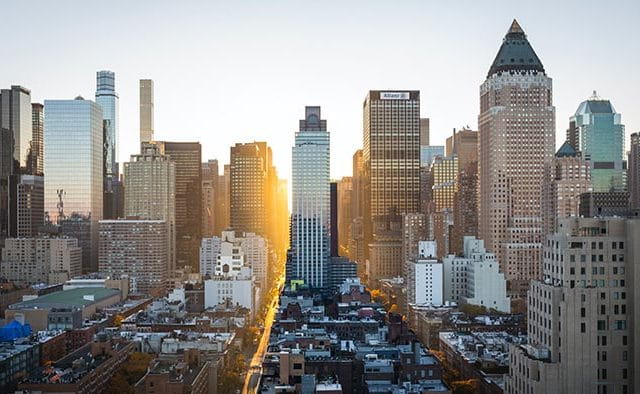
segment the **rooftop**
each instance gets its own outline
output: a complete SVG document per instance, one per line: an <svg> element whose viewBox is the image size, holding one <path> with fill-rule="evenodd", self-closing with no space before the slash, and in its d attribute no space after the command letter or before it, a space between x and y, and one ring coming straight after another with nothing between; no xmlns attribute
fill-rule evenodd
<svg viewBox="0 0 640 394"><path fill-rule="evenodd" d="M9 306L10 309L46 309L64 307L74 307L83 308L113 296L120 294L120 290L114 289L95 287L84 287L56 292L44 295L34 299L17 303Z"/></svg>
<svg viewBox="0 0 640 394"><path fill-rule="evenodd" d="M488 77L501 72L526 72L530 71L545 74L544 67L529 42L526 35L518 22L514 19L491 66L487 76Z"/></svg>

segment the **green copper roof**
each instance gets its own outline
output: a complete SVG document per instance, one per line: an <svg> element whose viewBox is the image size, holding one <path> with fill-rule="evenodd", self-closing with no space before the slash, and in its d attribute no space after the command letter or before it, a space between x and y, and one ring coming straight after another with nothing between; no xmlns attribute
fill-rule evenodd
<svg viewBox="0 0 640 394"><path fill-rule="evenodd" d="M577 152L573 146L567 141L565 141L563 145L560 148L555 155L557 157L573 157L577 156Z"/></svg>
<svg viewBox="0 0 640 394"><path fill-rule="evenodd" d="M545 73L544 67L527 39L526 35L516 20L514 19L508 31L488 73L487 77L500 72L524 72L529 71Z"/></svg>

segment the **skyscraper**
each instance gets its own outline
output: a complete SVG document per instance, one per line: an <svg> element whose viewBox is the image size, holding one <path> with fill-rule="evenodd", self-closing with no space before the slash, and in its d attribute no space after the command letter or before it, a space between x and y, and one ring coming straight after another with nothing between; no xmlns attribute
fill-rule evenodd
<svg viewBox="0 0 640 394"><path fill-rule="evenodd" d="M563 218L573 216L579 216L580 200L581 195L592 191L592 184L590 172L590 163L583 158L580 151L576 151L567 140L556 153L551 165L547 170L545 182L543 188L543 234L547 235L555 231L557 220Z"/></svg>
<svg viewBox="0 0 640 394"><path fill-rule="evenodd" d="M33 175L43 175L44 167L44 161L43 157L44 151L44 106L39 103L32 103L32 133L31 148L29 160L27 167L27 173Z"/></svg>
<svg viewBox="0 0 640 394"><path fill-rule="evenodd" d="M631 133L631 141L628 162L628 189L630 197L630 202L629 206L633 209L640 208L640 132Z"/></svg>
<svg viewBox="0 0 640 394"><path fill-rule="evenodd" d="M103 114L104 172L104 178L103 217L109 219L114 219L117 215L117 207L119 199L118 193L120 192L119 184L119 176L117 152L118 130L118 96L115 90L115 75L113 71L103 71L96 72L96 86L95 101L102 109Z"/></svg>
<svg viewBox="0 0 640 394"><path fill-rule="evenodd" d="M369 214L371 218L381 215L387 215L390 208L395 208L398 214L418 212L419 206L420 180L420 91L370 91L364 102L364 133L363 158L368 184L367 192L370 203Z"/></svg>
<svg viewBox="0 0 640 394"><path fill-rule="evenodd" d="M176 165L168 156L161 154L158 146L151 143L141 143L141 154L131 156L130 162L124 163L125 195L125 203L124 212L126 217L136 217L146 220L160 220L165 221L167 225L168 262L168 270L175 269L176 247Z"/></svg>
<svg viewBox="0 0 640 394"><path fill-rule="evenodd" d="M267 181L271 158L271 149L264 143L255 142L253 143L237 144L231 148L230 159L230 225L233 230L241 232L251 232L266 236Z"/></svg>
<svg viewBox="0 0 640 394"><path fill-rule="evenodd" d="M509 284L511 294L525 295L529 281L540 276L541 220L541 192L545 168L553 159L555 136L555 109L552 102L552 82L518 22L514 20L508 31L480 90L479 140L478 157L479 189L479 238L485 240L488 249L496 253Z"/></svg>
<svg viewBox="0 0 640 394"><path fill-rule="evenodd" d="M338 184L338 244L341 256L347 256L346 252L348 249L350 229L351 229L352 215L352 204L353 188L352 177L342 177Z"/></svg>
<svg viewBox="0 0 640 394"><path fill-rule="evenodd" d="M9 89L0 89L0 238L4 238L10 235L15 236L17 234L10 234L11 220L15 223L17 195L16 196L17 186L20 182L22 174L27 174L31 161L31 143L33 135L33 123L30 90L20 86L14 85Z"/></svg>
<svg viewBox="0 0 640 394"><path fill-rule="evenodd" d="M89 100L78 97L73 100L45 100L45 148L44 152L45 192L45 211L52 223L59 223L74 213L88 218L91 243L90 259L83 261L83 272L92 272L97 270L98 221L102 218L103 210L103 118L101 106Z"/></svg>
<svg viewBox="0 0 640 394"><path fill-rule="evenodd" d="M140 128L140 142L149 142L154 140L154 87L153 80L149 79L141 79L139 82Z"/></svg>
<svg viewBox="0 0 640 394"><path fill-rule="evenodd" d="M626 187L624 155L624 126L621 122L621 114L617 113L609 100L600 99L595 92L593 96L580 104L575 114L570 120L574 126L572 140L577 141L578 146L576 148L591 165L591 176L595 192L624 191Z"/></svg>
<svg viewBox="0 0 640 394"><path fill-rule="evenodd" d="M199 266L199 249L201 241L202 217L202 182L201 159L201 145L197 142L175 142L159 141L155 143L159 146L161 154L166 155L175 163L175 213L176 235L176 268L181 268L188 265L196 272Z"/></svg>
<svg viewBox="0 0 640 394"><path fill-rule="evenodd" d="M295 144L292 150L292 205L291 228L291 250L287 265L287 279L301 279L314 288L323 288L329 286L328 268L330 252L330 178L330 138L325 120L321 119L321 107L307 107L305 109L305 119L300 120L299 130L295 135Z"/></svg>
<svg viewBox="0 0 640 394"><path fill-rule="evenodd" d="M217 194L219 193L218 184L218 160L210 160L202 163L202 204L203 208L202 223L202 237L211 237L219 233L216 233L216 220L218 219L216 213L216 206Z"/></svg>

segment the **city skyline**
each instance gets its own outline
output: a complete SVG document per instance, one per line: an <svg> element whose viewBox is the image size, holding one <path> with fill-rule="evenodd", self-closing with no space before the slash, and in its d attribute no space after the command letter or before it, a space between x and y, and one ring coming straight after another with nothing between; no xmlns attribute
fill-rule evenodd
<svg viewBox="0 0 640 394"><path fill-rule="evenodd" d="M333 124L334 136L331 177L335 179L347 174L352 153L361 143L362 121L359 110L369 89L416 89L421 91L421 115L431 119L431 144L442 146L454 127L477 129L477 90L496 51L494 43L500 40L514 17L534 39L534 47L554 80L554 103L556 107L556 150L564 141L564 132L577 108L595 89L603 98L611 100L623 117L627 135L640 129L640 114L634 113L633 93L639 82L637 75L609 72L612 58L622 70L638 64L638 51L629 51L624 58L617 57L624 40L611 40L604 37L630 37L639 35L637 24L631 23L637 4L627 3L628 12L590 26L580 22L597 16L596 7L577 7L573 4L524 5L516 11L499 9L482 20L473 17L479 5L470 3L460 9L436 9L433 4L410 2L395 7L373 2L367 8L333 3L288 7L282 14L278 5L264 9L258 4L235 7L197 3L175 10L165 4L155 4L149 15L160 27L170 16L182 31L180 42L154 27L140 23L141 3L125 8L116 2L112 19L104 23L122 26L107 38L83 28L89 7L76 2L60 18L73 20L74 29L53 29L46 17L59 11L43 4L40 12L31 13L38 28L25 32L26 38L41 34L50 26L46 39L35 41L34 51L45 57L64 56L61 61L52 62L43 73L29 55L8 43L8 50L17 49L18 59L6 65L0 80L3 86L18 84L32 90L32 102L42 102L46 99L71 99L77 95L93 97L96 70L115 71L120 99L119 163L138 152L139 124L139 79L149 78L155 82L156 140L199 140L203 146L203 158L228 163L228 145L265 139L274 149L274 164L283 170L282 176L290 180L290 148L296 127L294 115L301 104L321 105ZM244 115L244 104L278 101L278 108L254 105L250 117ZM333 27L330 32L305 14L318 15ZM117 50L119 55L106 59L102 49ZM586 64L579 61L587 53L599 53ZM349 10L359 10L362 21L351 19ZM20 14L24 6L16 4L7 14ZM227 27L235 25L237 34L229 37ZM90 31L85 36L74 35L78 28ZM264 36L259 31L281 24ZM11 29L15 22L10 20L0 30ZM408 64L407 69L397 74L398 65ZM451 28L453 22L464 24L464 28ZM445 71L456 78L440 78ZM556 45L558 39L572 45ZM399 40L405 32L409 40ZM308 53L313 62L303 60ZM564 18L569 12L576 18ZM589 40L575 39L589 35ZM366 51L375 45L377 51Z"/></svg>

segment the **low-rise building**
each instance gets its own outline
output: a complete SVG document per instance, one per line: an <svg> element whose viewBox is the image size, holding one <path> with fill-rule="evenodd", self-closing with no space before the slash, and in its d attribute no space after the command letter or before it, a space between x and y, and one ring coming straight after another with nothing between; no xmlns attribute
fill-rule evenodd
<svg viewBox="0 0 640 394"><path fill-rule="evenodd" d="M180 394L184 393L197 394L216 393L217 388L216 369L212 367L213 363L205 359L197 349L188 349L177 360L173 358L160 356L160 357L151 362L147 372L135 385L134 389L136 394L144 394L148 393L161 394Z"/></svg>
<svg viewBox="0 0 640 394"><path fill-rule="evenodd" d="M0 392L6 393L11 392L15 389L17 383L26 376L37 369L40 363L40 347L39 343L26 339L12 342L0 342Z"/></svg>

